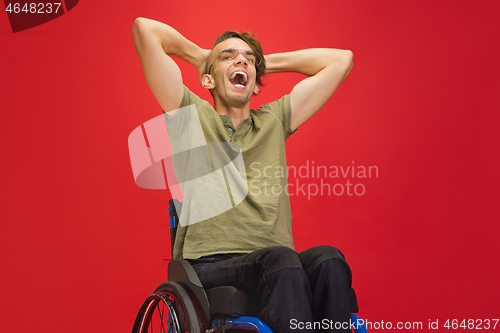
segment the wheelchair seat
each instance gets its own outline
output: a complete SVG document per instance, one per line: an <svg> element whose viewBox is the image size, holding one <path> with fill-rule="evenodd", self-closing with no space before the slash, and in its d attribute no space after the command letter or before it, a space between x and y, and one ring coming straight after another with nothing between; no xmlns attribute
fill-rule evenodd
<svg viewBox="0 0 500 333"><path fill-rule="evenodd" d="M247 293L232 286L221 286L206 290L208 301L210 305L210 313L212 317L222 316L233 317L250 316L254 317L258 315L260 308L258 301L253 298Z"/></svg>

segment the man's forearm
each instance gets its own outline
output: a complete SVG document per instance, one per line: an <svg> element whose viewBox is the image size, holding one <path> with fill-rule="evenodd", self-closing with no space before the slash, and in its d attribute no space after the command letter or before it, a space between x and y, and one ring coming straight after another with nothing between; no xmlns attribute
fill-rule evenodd
<svg viewBox="0 0 500 333"><path fill-rule="evenodd" d="M134 45L139 56L144 52L151 43L156 43L163 48L164 52L169 55L173 55L178 57L197 67L204 66L206 59L207 53L206 51L184 37L177 31L171 27L160 22L144 18L137 18L133 26L133 33Z"/></svg>
<svg viewBox="0 0 500 333"><path fill-rule="evenodd" d="M320 48L316 49L306 49L292 52L278 53L267 55L265 56L266 62L266 74L280 72L296 72L310 76L316 75L321 70L329 66L350 66L352 63L352 52L347 50Z"/></svg>

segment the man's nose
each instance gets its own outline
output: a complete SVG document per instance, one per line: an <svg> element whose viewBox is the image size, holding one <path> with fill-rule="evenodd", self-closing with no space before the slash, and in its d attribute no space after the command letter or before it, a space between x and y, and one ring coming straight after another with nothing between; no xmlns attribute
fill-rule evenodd
<svg viewBox="0 0 500 333"><path fill-rule="evenodd" d="M244 56L242 53L238 53L238 55L235 59L236 64L245 63L243 64L248 65L248 61Z"/></svg>

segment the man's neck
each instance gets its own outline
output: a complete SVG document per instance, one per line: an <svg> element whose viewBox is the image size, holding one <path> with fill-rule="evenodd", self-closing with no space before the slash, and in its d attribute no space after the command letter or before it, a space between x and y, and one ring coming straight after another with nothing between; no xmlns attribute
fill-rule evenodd
<svg viewBox="0 0 500 333"><path fill-rule="evenodd" d="M229 115L234 126L236 130L245 118L250 117L250 108L249 103L242 107L233 107L224 105L221 103L215 103L215 108L216 112L220 115Z"/></svg>

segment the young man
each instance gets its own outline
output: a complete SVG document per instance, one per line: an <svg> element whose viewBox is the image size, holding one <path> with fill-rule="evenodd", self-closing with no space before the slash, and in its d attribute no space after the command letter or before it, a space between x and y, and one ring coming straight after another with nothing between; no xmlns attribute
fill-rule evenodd
<svg viewBox="0 0 500 333"><path fill-rule="evenodd" d="M173 258L189 260L197 272L205 288L223 285L231 285L253 293L263 305L259 315L275 332L310 331L320 328L329 331L350 331L348 324L351 311L357 311L357 303L351 285L351 272L340 250L329 246L319 246L297 254L294 250L291 228L291 214L287 186L285 140L324 106L352 69L352 52L338 49L307 49L293 52L264 55L257 40L248 33L226 32L217 39L212 50L203 49L188 40L171 27L153 20L138 18L133 25L134 44L142 63L146 80L155 97L165 112L195 104L204 138L208 144L220 142L236 146L242 154L249 188L240 198L230 176L224 175L232 206L228 210L197 223L190 223L178 229ZM249 104L251 96L258 93L262 75L277 72L297 72L310 76L297 84L289 94L256 110L251 110ZM197 67L201 84L212 93L214 100L214 108L183 86L181 72L171 56L176 56Z"/></svg>

